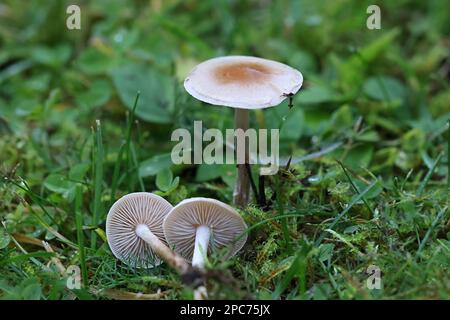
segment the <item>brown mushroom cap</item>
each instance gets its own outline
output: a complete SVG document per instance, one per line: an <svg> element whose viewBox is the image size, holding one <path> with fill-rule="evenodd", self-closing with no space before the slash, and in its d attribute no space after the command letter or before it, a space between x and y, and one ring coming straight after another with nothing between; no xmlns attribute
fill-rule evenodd
<svg viewBox="0 0 450 320"><path fill-rule="evenodd" d="M214 58L201 63L194 68L185 80L184 85L189 94L199 100L215 105L221 105L235 108L250 109L257 109L270 107L280 104L290 93L295 94L301 87L303 80L302 74L297 70L287 65L275 61L249 56L228 56L224 57Z"/></svg>
<svg viewBox="0 0 450 320"><path fill-rule="evenodd" d="M165 243L164 233L162 226L163 220L173 207L172 205L163 198L155 194L143 192L127 194L115 202L109 211L106 222L106 233L109 245L113 254L119 259L132 267L143 268L151 268L158 265L162 262L155 254L148 244L136 234L136 227L141 224L148 226L152 233Z"/></svg>
<svg viewBox="0 0 450 320"><path fill-rule="evenodd" d="M214 199L206 198L190 198L183 201L176 205L166 217L163 224L164 233L167 241L176 251L188 261L192 260L194 250L196 233L196 228L201 225L209 227L211 232L210 244L208 247L208 253L227 246L231 246L229 256L235 255L243 246L247 239L247 234L242 235L247 227L240 215L232 207Z"/></svg>

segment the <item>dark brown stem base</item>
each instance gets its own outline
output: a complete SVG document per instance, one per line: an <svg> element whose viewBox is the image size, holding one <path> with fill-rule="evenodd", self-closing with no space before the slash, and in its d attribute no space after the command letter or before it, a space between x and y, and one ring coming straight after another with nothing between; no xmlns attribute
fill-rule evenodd
<svg viewBox="0 0 450 320"><path fill-rule="evenodd" d="M235 205L239 207L246 207L249 201L250 187L250 182L246 165L248 163L249 157L249 150L247 142L245 142L245 161L246 163L237 165L237 172L235 188L233 194L233 201ZM235 129L241 129L245 132L249 126L249 114L248 110L244 109L235 109Z"/></svg>

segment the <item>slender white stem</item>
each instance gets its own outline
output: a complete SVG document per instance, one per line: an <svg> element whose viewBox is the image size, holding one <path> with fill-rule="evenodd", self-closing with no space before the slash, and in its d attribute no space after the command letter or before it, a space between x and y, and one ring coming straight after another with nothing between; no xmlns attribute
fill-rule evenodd
<svg viewBox="0 0 450 320"><path fill-rule="evenodd" d="M209 227L203 225L197 226L196 233L194 252L192 262L192 266L197 268L203 269L205 264L205 257L207 253L211 232ZM194 290L194 300L203 300L208 297L207 290L205 286L200 286Z"/></svg>
<svg viewBox="0 0 450 320"><path fill-rule="evenodd" d="M146 242L153 248L162 244L158 237L151 232L147 225L143 224L139 224L136 228L135 233L142 239Z"/></svg>
<svg viewBox="0 0 450 320"><path fill-rule="evenodd" d="M160 240L155 234L151 232L147 225L143 224L139 224L135 229L136 235L142 239L152 248L154 252L172 267L181 273L183 273L187 271L189 267L185 260L182 257L175 253Z"/></svg>
<svg viewBox="0 0 450 320"><path fill-rule="evenodd" d="M200 268L204 268L205 262L204 258L207 254L208 246L210 238L210 228L203 225L197 226L196 233L194 252L192 262L192 266Z"/></svg>

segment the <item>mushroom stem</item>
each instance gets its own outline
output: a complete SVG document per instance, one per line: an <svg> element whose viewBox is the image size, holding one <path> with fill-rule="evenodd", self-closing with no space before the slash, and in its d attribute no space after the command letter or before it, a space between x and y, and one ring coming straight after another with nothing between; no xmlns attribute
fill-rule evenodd
<svg viewBox="0 0 450 320"><path fill-rule="evenodd" d="M236 206L244 207L248 204L250 187L249 178L246 168L246 163L242 164L237 164L237 171L236 182L234 191L233 196L233 201ZM235 129L241 129L245 132L249 127L249 112L247 109L243 109L237 108L235 111ZM249 148L245 140L245 162L248 163L249 159Z"/></svg>
<svg viewBox="0 0 450 320"><path fill-rule="evenodd" d="M188 263L180 256L174 252L159 239L155 234L151 232L148 226L144 224L139 224L135 230L136 234L150 246L156 254L160 257L173 268L182 274L186 273L189 268Z"/></svg>
<svg viewBox="0 0 450 320"><path fill-rule="evenodd" d="M198 268L203 269L205 264L205 257L207 253L211 232L210 228L204 225L199 225L196 230L196 235L195 239L194 252L192 260L192 266ZM203 300L208 297L207 290L205 286L200 286L194 290L194 300Z"/></svg>
<svg viewBox="0 0 450 320"><path fill-rule="evenodd" d="M205 257L207 253L209 243L210 235L210 228L203 225L199 225L196 230L196 234L194 250L192 262L192 267L204 268L205 262Z"/></svg>

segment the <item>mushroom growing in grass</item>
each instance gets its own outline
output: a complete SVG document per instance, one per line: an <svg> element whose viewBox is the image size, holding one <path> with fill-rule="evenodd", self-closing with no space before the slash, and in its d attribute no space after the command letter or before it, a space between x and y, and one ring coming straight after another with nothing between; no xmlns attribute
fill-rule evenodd
<svg viewBox="0 0 450 320"><path fill-rule="evenodd" d="M193 267L203 268L205 264L205 259L207 253L225 247L230 247L229 256L233 256L242 248L246 241L247 235L243 233L247 227L244 221L237 211L230 206L218 200L207 198L191 198L182 201L171 210L164 220L163 225L164 234L169 245L173 246L175 251L187 260L192 262Z"/></svg>
<svg viewBox="0 0 450 320"><path fill-rule="evenodd" d="M109 245L113 254L119 259L130 266L140 268L151 268L160 264L162 259L182 274L188 270L189 266L184 259L169 249L165 243L162 225L164 219L173 207L171 204L161 197L152 193L140 192L127 194L115 202L108 213L106 223L106 233Z"/></svg>
<svg viewBox="0 0 450 320"><path fill-rule="evenodd" d="M203 269L205 265L205 259L207 254L221 248L228 247L229 249L228 256L233 256L242 248L246 241L248 235L244 232L247 227L244 221L238 213L230 206L214 199L204 198L191 198L182 201L172 209L163 222L164 233L167 241L174 250L187 260L192 262L192 266L198 268ZM197 289L194 293L196 299L206 295L206 291L204 287Z"/></svg>
<svg viewBox="0 0 450 320"><path fill-rule="evenodd" d="M278 105L285 99L297 93L303 83L303 76L299 71L279 62L250 56L227 56L207 60L194 68L185 80L184 86L188 93L199 100L211 104L235 108L235 129L241 129L245 131L249 128L249 109L260 109ZM237 170L237 178L233 196L235 205L244 206L248 203L250 186L249 178L245 163L239 163ZM248 163L249 157L248 153L249 149L246 145L245 152L245 162Z"/></svg>

